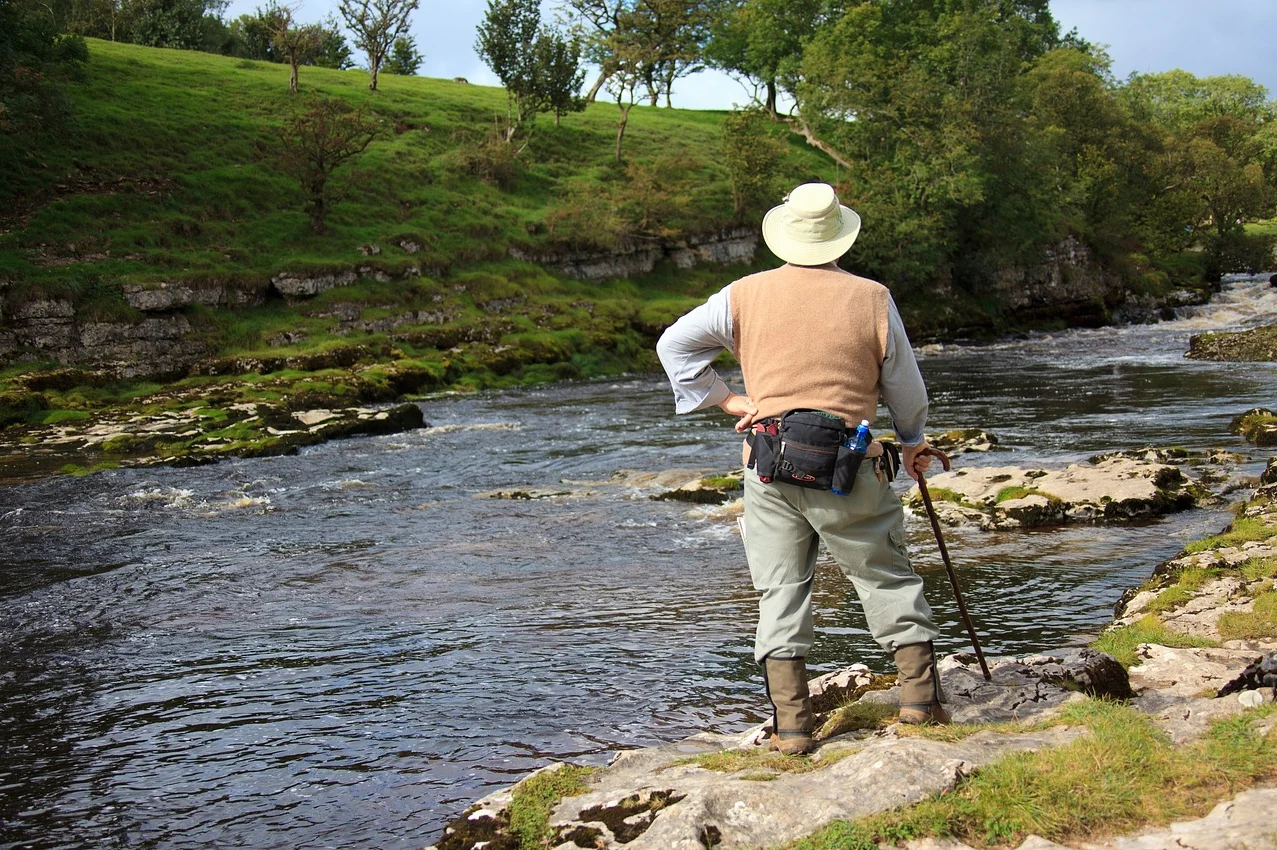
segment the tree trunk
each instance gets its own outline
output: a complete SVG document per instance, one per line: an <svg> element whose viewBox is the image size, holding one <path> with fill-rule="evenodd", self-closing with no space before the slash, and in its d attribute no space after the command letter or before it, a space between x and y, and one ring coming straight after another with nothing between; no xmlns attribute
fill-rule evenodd
<svg viewBox="0 0 1277 850"><path fill-rule="evenodd" d="M560 127L560 123L561 113L556 110L554 116L555 124L556 128Z"/></svg>
<svg viewBox="0 0 1277 850"><path fill-rule="evenodd" d="M632 105L628 106L620 106L621 116L618 126L618 130L616 143L615 160L618 164L622 162L622 142L628 119L628 113Z"/></svg>
<svg viewBox="0 0 1277 850"><path fill-rule="evenodd" d="M295 57L290 59L290 79L289 84L290 92L294 93L294 94L298 92L298 63Z"/></svg>
<svg viewBox="0 0 1277 850"><path fill-rule="evenodd" d="M369 89L373 91L377 91L378 73L381 62L381 57L374 57L370 55L369 59L370 69L370 74Z"/></svg>
<svg viewBox="0 0 1277 850"><path fill-rule="evenodd" d="M327 231L324 223L326 211L325 206L325 200L323 195L318 195L312 194L307 212L308 212L312 233L316 235L322 235Z"/></svg>
<svg viewBox="0 0 1277 850"><path fill-rule="evenodd" d="M777 110L777 87L775 79L773 78L767 81L766 86L766 101L765 106L769 114L773 121L779 120L779 116Z"/></svg>
<svg viewBox="0 0 1277 850"><path fill-rule="evenodd" d="M825 153L839 165L851 171L855 171L852 163L841 155L833 146L817 137L806 122L799 118L786 120L791 131L804 137L808 144Z"/></svg>
<svg viewBox="0 0 1277 850"><path fill-rule="evenodd" d="M610 75L605 68L600 74L585 97L586 103L591 103L595 102L598 93Z"/></svg>

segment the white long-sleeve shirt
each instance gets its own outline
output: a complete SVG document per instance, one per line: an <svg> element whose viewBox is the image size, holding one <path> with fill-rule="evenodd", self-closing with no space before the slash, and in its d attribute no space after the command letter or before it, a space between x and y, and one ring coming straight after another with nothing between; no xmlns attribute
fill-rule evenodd
<svg viewBox="0 0 1277 850"><path fill-rule="evenodd" d="M677 414L686 413L716 405L728 397L730 390L710 364L723 351L732 351L733 334L729 284L702 304L680 318L664 332L657 345L658 355L673 387ZM895 433L903 445L914 446L923 442L928 406L926 389L903 324L893 300L888 301L888 338L880 378L881 397L891 415Z"/></svg>

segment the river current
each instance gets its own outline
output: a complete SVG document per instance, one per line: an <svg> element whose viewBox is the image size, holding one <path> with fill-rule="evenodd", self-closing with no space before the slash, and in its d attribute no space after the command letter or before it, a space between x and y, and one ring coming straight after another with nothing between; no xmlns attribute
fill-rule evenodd
<svg viewBox="0 0 1277 850"><path fill-rule="evenodd" d="M426 400L425 431L328 443L292 457L231 461L193 469L119 470L78 479L58 478L0 487L0 848L421 847L477 797L553 759L603 764L616 750L674 740L701 730L738 731L762 719L768 706L750 653L756 600L734 524L719 512L649 499L650 491L611 482L619 470L729 469L738 464L738 441L723 414L673 415L671 393L658 375ZM1191 333L1277 322L1277 292L1260 279L1238 278L1210 305L1161 324L1034 335L987 346L930 346L918 353L933 398L929 430L982 426L1009 450L956 458L957 464L1070 464L1100 452L1156 444L1229 449L1245 456L1234 476L1256 475L1266 455L1226 433L1231 416L1277 400L1277 365L1191 362L1182 358ZM1085 643L1107 622L1118 597L1185 542L1227 524L1227 510L1216 506L1145 524L1005 533L951 530L947 540L988 654L1022 653ZM890 660L869 640L854 593L833 565L822 559L817 576L817 672L859 661L886 672ZM941 652L968 647L926 519L911 516L911 545L942 628ZM560 488L562 480L598 482L585 494L524 502L478 498L490 488Z"/></svg>

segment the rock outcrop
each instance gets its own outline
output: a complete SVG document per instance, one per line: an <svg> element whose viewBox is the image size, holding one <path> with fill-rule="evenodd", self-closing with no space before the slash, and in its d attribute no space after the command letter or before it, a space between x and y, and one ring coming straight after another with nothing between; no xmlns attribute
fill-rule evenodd
<svg viewBox="0 0 1277 850"><path fill-rule="evenodd" d="M1272 410L1265 408L1254 408L1234 417L1230 422L1229 433L1235 434L1260 447L1277 446L1277 417Z"/></svg>
<svg viewBox="0 0 1277 850"><path fill-rule="evenodd" d="M961 468L931 476L926 480L939 518L950 525L975 524L986 529L1023 528L1077 522L1118 522L1151 517L1185 509L1196 504L1198 497L1178 466L1121 455L1099 457L1092 463L1071 465L1063 469L1029 469L1011 466ZM916 486L905 498L915 507L922 503Z"/></svg>
<svg viewBox="0 0 1277 850"><path fill-rule="evenodd" d="M668 260L680 268L690 268L701 262L725 264L752 261L760 235L756 228L736 228L718 233L694 234L679 240L647 240L631 239L610 250L560 250L542 251L513 247L508 250L512 258L544 265L570 278L594 280L644 275L651 272L659 261Z"/></svg>
<svg viewBox="0 0 1277 850"><path fill-rule="evenodd" d="M1195 335L1190 338L1189 349L1184 356L1190 359L1241 362L1268 362L1277 361L1277 326L1266 326L1238 332L1218 332Z"/></svg>

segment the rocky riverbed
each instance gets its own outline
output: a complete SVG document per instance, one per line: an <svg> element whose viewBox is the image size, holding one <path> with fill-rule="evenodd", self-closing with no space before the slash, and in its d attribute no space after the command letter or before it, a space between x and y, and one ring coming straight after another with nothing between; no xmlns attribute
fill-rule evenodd
<svg viewBox="0 0 1277 850"><path fill-rule="evenodd" d="M1260 707L1272 702L1277 681L1260 664L1277 665L1277 561L1277 484L1261 482L1228 528L1154 568L1147 585L1128 594L1100 645L1113 649L1113 656L1094 649L1065 649L1024 657L990 659L991 680L985 681L972 655L952 654L940 662L941 680L957 725L932 733L894 724L894 680L857 665L812 681L819 747L809 759L784 759L765 753L766 724L735 735L699 734L665 746L619 753L608 767L574 779L576 792L553 803L543 826L548 847L625 847L630 850L775 847L806 836L824 825L906 807L962 787L981 771L1015 753L1038 752L1089 740L1096 732L1075 720L1076 705L1099 699L1121 701L1146 718L1176 747L1189 747L1211 735L1216 721L1256 711L1251 731L1257 746L1274 746L1277 713ZM1154 824L1134 834L1111 837L1057 835L1070 846L1090 848L1273 848L1271 812L1277 793L1260 778L1259 787L1224 797L1200 819ZM434 842L437 850L522 848L518 834L528 835L519 807L526 792L576 768L555 764L468 807ZM1116 457L1098 460L1093 466L1126 469L1121 485L1148 488L1177 468L1148 459ZM922 836L906 843L910 850L962 850L967 844ZM1039 835L992 843L1029 850L1064 846ZM1048 482L1057 487L1067 481L1062 471Z"/></svg>

